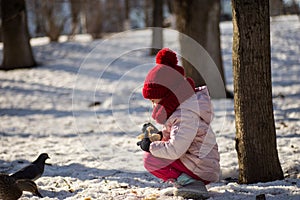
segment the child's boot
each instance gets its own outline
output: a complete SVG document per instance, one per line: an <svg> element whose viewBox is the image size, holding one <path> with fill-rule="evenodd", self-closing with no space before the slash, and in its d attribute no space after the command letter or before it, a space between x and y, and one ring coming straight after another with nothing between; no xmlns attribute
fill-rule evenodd
<svg viewBox="0 0 300 200"><path fill-rule="evenodd" d="M176 184L176 188L178 188L174 191L174 195L176 196L180 196L188 199L190 198L200 200L209 198L209 194L206 188L204 183L202 181L194 179L187 175L183 173L177 179Z"/></svg>

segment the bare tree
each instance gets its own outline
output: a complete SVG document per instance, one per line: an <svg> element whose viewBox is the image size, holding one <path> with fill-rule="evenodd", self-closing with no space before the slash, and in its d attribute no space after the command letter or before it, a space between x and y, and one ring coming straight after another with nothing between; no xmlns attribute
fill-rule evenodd
<svg viewBox="0 0 300 200"><path fill-rule="evenodd" d="M144 16L145 26L148 27L153 26L153 21L152 23L153 16L151 19L151 13L153 5L153 1L149 0L148 0L144 1L143 7L144 9Z"/></svg>
<svg viewBox="0 0 300 200"><path fill-rule="evenodd" d="M130 7L130 2L129 0L125 0L124 2L125 12L125 17L124 26L124 30L129 30L131 25L130 24L130 9L131 5Z"/></svg>
<svg viewBox="0 0 300 200"><path fill-rule="evenodd" d="M43 23L39 25L42 25L41 30L45 31L46 36L48 36L50 40L51 41L56 42L54 41L58 41L59 37L60 36L64 29L65 24L67 20L67 16L64 16L63 11L63 6L62 2L54 0L44 0L36 4L39 6L36 9L37 14L38 18L43 20Z"/></svg>
<svg viewBox="0 0 300 200"><path fill-rule="evenodd" d="M129 20L130 6L130 1L129 0L125 0L124 2L125 6L125 19L128 20Z"/></svg>
<svg viewBox="0 0 300 200"><path fill-rule="evenodd" d="M239 166L239 183L251 183L272 181L279 179L283 179L283 173L280 164L276 147L276 135L274 121L272 99L271 67L270 60L270 30L269 7L269 0L232 0L233 22L233 29L234 33L233 40L233 58L234 90L234 103L236 118L236 149L238 154Z"/></svg>
<svg viewBox="0 0 300 200"><path fill-rule="evenodd" d="M1 0L1 8L2 30L2 35L4 48L3 49L3 60L2 65L0 69L7 70L30 67L35 66L36 64L29 41L30 39L28 31L25 1L23 0Z"/></svg>
<svg viewBox="0 0 300 200"><path fill-rule="evenodd" d="M34 28L32 37L38 37L45 36L46 34L44 23L45 23L44 17L41 13L42 5L42 1L34 0L26 0L27 10L28 16L29 17L31 13L31 17L32 21L28 18L28 22L32 24L30 25Z"/></svg>
<svg viewBox="0 0 300 200"><path fill-rule="evenodd" d="M103 8L102 1L96 0L89 0L89 1L85 3L85 9L86 21L87 33L91 34L91 35L94 39L101 38L103 33Z"/></svg>
<svg viewBox="0 0 300 200"><path fill-rule="evenodd" d="M163 22L163 5L161 0L152 0L153 10L153 20L152 39L152 46L151 50L150 55L155 55L157 54L159 50L163 48L163 28L162 30Z"/></svg>
<svg viewBox="0 0 300 200"><path fill-rule="evenodd" d="M185 34L193 39L201 45L207 51L214 61L218 68L223 81L225 87L226 87L226 83L222 60L220 40L220 30L219 26L220 18L220 0L212 0L208 1L204 0L176 0L175 3L174 9L176 16L176 20L177 28L180 32ZM186 70L187 75L191 77L195 80L196 86L200 86L206 84L204 79L194 67L187 61L184 58L182 62ZM189 51L189 46L185 42L180 40L181 52ZM228 97L230 96L230 93L226 90Z"/></svg>
<svg viewBox="0 0 300 200"><path fill-rule="evenodd" d="M78 0L68 0L70 1L71 19L71 26L72 26L71 30L70 39L74 38L75 35L79 32L80 22L80 17L82 6L82 1Z"/></svg>
<svg viewBox="0 0 300 200"><path fill-rule="evenodd" d="M105 32L118 32L123 31L124 25L125 12L124 11L125 9L123 8L124 4L122 4L122 2L118 0L107 0L109 1L105 1L104 5L105 9L104 12L104 16L105 20L103 20L103 24L104 26Z"/></svg>

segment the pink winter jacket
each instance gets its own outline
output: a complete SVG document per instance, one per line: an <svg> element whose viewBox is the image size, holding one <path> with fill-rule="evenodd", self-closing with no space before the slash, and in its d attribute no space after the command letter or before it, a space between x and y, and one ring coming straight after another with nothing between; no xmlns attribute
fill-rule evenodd
<svg viewBox="0 0 300 200"><path fill-rule="evenodd" d="M213 116L211 103L207 88L206 86L200 88L196 94L186 100L177 108L164 125L162 132L163 132L163 137L162 141L157 141L150 144L150 151L153 156L173 160L180 159L183 164L191 171L202 179L211 182L219 181L219 173L220 171L218 147L216 142L215 135L211 129L210 124Z"/></svg>

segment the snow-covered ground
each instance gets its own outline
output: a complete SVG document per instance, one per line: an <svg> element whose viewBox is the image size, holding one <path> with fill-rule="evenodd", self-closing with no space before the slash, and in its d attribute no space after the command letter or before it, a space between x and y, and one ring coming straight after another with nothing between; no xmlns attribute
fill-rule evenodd
<svg viewBox="0 0 300 200"><path fill-rule="evenodd" d="M0 173L12 173L24 166L37 157L39 153L46 152L50 157L43 176L36 183L45 199L168 199L183 199L179 197L169 197L161 195L161 190L168 186L144 170L142 162L142 151L135 145L143 123L151 120L151 104L143 99L140 93L143 81L148 69L154 65L154 57L148 56L148 49L151 45L151 32L147 29L117 34L102 40L93 41L87 36L79 36L72 42L63 40L59 43L48 43L45 38L33 39L32 43L36 59L42 64L38 68L10 71L0 71ZM268 199L300 199L300 100L300 23L296 15L273 18L271 24L273 95L279 156L286 180L246 185L240 185L235 182L238 174L238 164L235 149L235 130L233 104L233 100L213 100L215 115L213 127L217 137L221 158L222 176L220 182L207 185L212 200L253 199L260 194L265 194ZM221 23L223 59L228 83L227 87L232 90L231 54L232 48L232 25L229 21ZM176 31L165 30L165 46L179 51ZM39 199L26 192L22 199Z"/></svg>

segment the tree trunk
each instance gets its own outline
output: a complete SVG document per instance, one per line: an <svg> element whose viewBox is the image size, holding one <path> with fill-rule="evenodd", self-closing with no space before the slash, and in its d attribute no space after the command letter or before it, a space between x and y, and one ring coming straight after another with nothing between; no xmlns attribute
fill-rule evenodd
<svg viewBox="0 0 300 200"><path fill-rule="evenodd" d="M110 1L105 1L104 6L104 16L103 20L104 26L104 31L107 32L119 32L123 31L124 23L125 11L124 13L123 4L118 0L108 0Z"/></svg>
<svg viewBox="0 0 300 200"><path fill-rule="evenodd" d="M27 24L27 19L25 5L25 0L2 0L1 3L2 32L3 42L4 47L3 48L3 61L2 65L0 69L6 70L10 70L19 68L23 68L32 67L36 65L33 55L29 40L30 40Z"/></svg>
<svg viewBox="0 0 300 200"><path fill-rule="evenodd" d="M79 33L80 18L81 8L82 8L81 1L75 0L70 0L71 16L72 26L71 30L70 39L73 39L76 34Z"/></svg>
<svg viewBox="0 0 300 200"><path fill-rule="evenodd" d="M42 13L42 3L41 1L31 0L27 0L27 4L31 5L32 9L32 11L34 18L34 22L33 22L35 26L34 35L34 37L42 37L46 35L45 25L44 27L45 20L44 17Z"/></svg>
<svg viewBox="0 0 300 200"><path fill-rule="evenodd" d="M276 146L276 135L274 121L272 99L271 67L270 62L270 33L269 10L269 0L246 0L242 1L236 0L232 0L233 22L234 35L233 42L233 59L234 89L234 103L236 118L236 147L239 163L239 183L251 183L272 181L279 179L283 179L283 173L279 161Z"/></svg>
<svg viewBox="0 0 300 200"><path fill-rule="evenodd" d="M153 26L153 16L151 19L150 15L151 17L151 9L152 11L151 6L153 9L153 2L151 0L147 0L145 1L144 2L144 6L143 4L144 11L144 15L145 15L144 19L145 27L148 27Z"/></svg>
<svg viewBox="0 0 300 200"><path fill-rule="evenodd" d="M220 18L220 0L213 0L209 1L203 0L175 0L175 8L177 28L181 33L185 34L193 39L201 45L209 54L215 63L218 68L224 84L223 89L225 85L226 87L226 82L223 67L222 57L221 53L220 36L220 30L219 26ZM201 86L206 84L204 79L208 79L210 77L203 77L199 74L198 70L187 61L184 58L182 61L183 65L186 70L186 74L194 79L196 86ZM190 51L188 44L180 39L181 52L185 52ZM194 52L196 57L197 52Z"/></svg>
<svg viewBox="0 0 300 200"><path fill-rule="evenodd" d="M63 4L54 0L47 0L42 1L40 14L42 15L45 21L44 20L43 26L44 24L44 29L51 42L56 42L58 41L60 36L63 31L67 18L63 13Z"/></svg>
<svg viewBox="0 0 300 200"><path fill-rule="evenodd" d="M153 0L153 20L152 39L152 46L151 50L150 55L155 55L157 54L159 50L163 48L163 31L162 27L163 23L163 6L161 0Z"/></svg>
<svg viewBox="0 0 300 200"><path fill-rule="evenodd" d="M86 15L86 22L87 33L91 34L94 40L95 39L101 38L103 33L103 16L102 1L94 0L91 0L87 1L85 5L86 5L85 13Z"/></svg>
<svg viewBox="0 0 300 200"><path fill-rule="evenodd" d="M131 27L130 22L130 2L129 0L125 0L124 2L125 12L125 18L123 28L125 31L130 30Z"/></svg>

